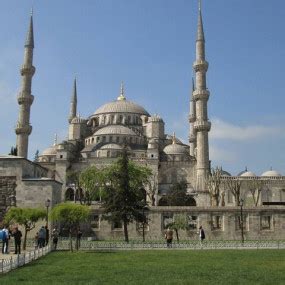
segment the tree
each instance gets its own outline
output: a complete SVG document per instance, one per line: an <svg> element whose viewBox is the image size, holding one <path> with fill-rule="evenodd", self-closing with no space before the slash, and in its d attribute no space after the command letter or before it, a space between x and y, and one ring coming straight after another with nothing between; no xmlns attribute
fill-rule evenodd
<svg viewBox="0 0 285 285"><path fill-rule="evenodd" d="M187 183L184 181L177 183L172 186L169 191L165 197L168 206L195 206L195 202L192 197L187 194Z"/></svg>
<svg viewBox="0 0 285 285"><path fill-rule="evenodd" d="M219 206L220 198L220 189L222 173L222 169L218 167L214 168L216 169L213 168L210 175L209 176L206 183L208 188L211 200L211 205L214 206Z"/></svg>
<svg viewBox="0 0 285 285"><path fill-rule="evenodd" d="M233 195L235 199L235 205L238 206L240 205L240 191L242 182L240 180L232 179L228 179L224 181L224 182L226 186L230 191Z"/></svg>
<svg viewBox="0 0 285 285"><path fill-rule="evenodd" d="M259 202L261 193L264 185L265 185L265 181L261 180L251 180L247 182L248 189L250 190L253 200L255 206L257 207Z"/></svg>
<svg viewBox="0 0 285 285"><path fill-rule="evenodd" d="M9 155L17 156L17 155L18 149L17 151L17 146L15 147L12 146L10 151Z"/></svg>
<svg viewBox="0 0 285 285"><path fill-rule="evenodd" d="M28 232L35 228L36 222L40 219L45 219L46 217L46 213L45 209L37 208L18 208L14 207L16 208L10 208L6 214L4 218L5 223L9 224L16 223L17 223L23 226L25 230L24 237L23 246L23 250L27 249L26 248L26 244L27 236Z"/></svg>
<svg viewBox="0 0 285 285"><path fill-rule="evenodd" d="M179 244L179 230L184 230L188 229L188 225L187 216L182 214L178 214L174 216L174 221L166 226L174 230L176 234L176 237Z"/></svg>
<svg viewBox="0 0 285 285"><path fill-rule="evenodd" d="M148 183L148 187L147 196L148 196L151 203L151 206L155 206L156 204L156 196L158 192L157 174L158 173L154 173Z"/></svg>
<svg viewBox="0 0 285 285"><path fill-rule="evenodd" d="M129 241L128 234L128 224L134 221L143 222L144 218L142 213L145 206L145 198L146 194L144 188L151 174L151 170L146 167L139 166L134 163L129 161L126 147L124 147L122 155L117 161L117 162L103 170L103 185L104 193L102 197L102 206L104 209L104 218L112 222L123 222L124 235L126 243Z"/></svg>
<svg viewBox="0 0 285 285"><path fill-rule="evenodd" d="M83 202L89 205L91 205L92 200L101 199L102 191L102 187L103 181L104 171L98 169L94 166L91 166L80 173L78 181L78 187L79 189L79 184L84 190L84 200Z"/></svg>
<svg viewBox="0 0 285 285"><path fill-rule="evenodd" d="M84 205L76 204L65 203L61 203L61 204L56 205L51 211L50 215L52 220L58 222L62 222L67 227L69 231L70 245L70 251L73 251L72 238L72 232L75 232L76 236L76 248L78 251L78 234L80 223L88 220L90 216L90 208Z"/></svg>
<svg viewBox="0 0 285 285"><path fill-rule="evenodd" d="M37 162L38 161L39 155L39 150L36 150L34 158L34 160L32 161Z"/></svg>

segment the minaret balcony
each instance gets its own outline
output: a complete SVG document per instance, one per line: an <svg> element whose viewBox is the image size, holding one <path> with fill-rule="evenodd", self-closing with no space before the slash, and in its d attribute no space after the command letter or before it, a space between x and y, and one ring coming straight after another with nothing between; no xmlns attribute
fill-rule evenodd
<svg viewBox="0 0 285 285"><path fill-rule="evenodd" d="M193 91L193 96L194 100L202 100L207 101L209 99L210 93L207 89L204 89L202 90L197 89Z"/></svg>
<svg viewBox="0 0 285 285"><path fill-rule="evenodd" d="M206 72L208 69L208 65L209 65L207 61L203 60L198 60L193 63L193 68L195 71L196 72L200 71L202 72Z"/></svg>
<svg viewBox="0 0 285 285"><path fill-rule="evenodd" d="M34 96L25 92L20 92L18 98L17 96L18 102L19 105L26 104L31 105L33 103L34 97Z"/></svg>
<svg viewBox="0 0 285 285"><path fill-rule="evenodd" d="M196 131L210 131L211 127L211 122L209 121L197 121L194 123L194 127Z"/></svg>
<svg viewBox="0 0 285 285"><path fill-rule="evenodd" d="M16 135L25 134L30 135L32 131L32 126L30 125L22 125L22 124L18 122L15 129Z"/></svg>
<svg viewBox="0 0 285 285"><path fill-rule="evenodd" d="M35 70L36 70L34 66L30 65L24 65L26 64L22 65L21 70L20 68L20 72L22 76L25 75L33 76L35 72Z"/></svg>
<svg viewBox="0 0 285 285"><path fill-rule="evenodd" d="M194 114L190 114L188 118L190 123L194 123L196 119L196 116Z"/></svg>

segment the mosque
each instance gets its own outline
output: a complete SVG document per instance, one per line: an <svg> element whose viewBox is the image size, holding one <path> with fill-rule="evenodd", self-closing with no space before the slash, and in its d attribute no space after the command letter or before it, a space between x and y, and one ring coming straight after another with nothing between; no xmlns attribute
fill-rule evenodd
<svg viewBox="0 0 285 285"><path fill-rule="evenodd" d="M130 100L122 82L119 94L114 94L115 100L97 108L95 112L85 119L77 114L77 102L80 98L77 93L76 79L74 83L68 120L68 139L61 142L56 142L39 155L36 162L27 160L29 136L33 130L30 121L31 106L34 98L31 92L32 88L32 79L36 69L33 65L34 36L33 31L33 18L31 14L24 52L24 62L21 68L22 84L18 98L19 114L15 130L17 138L17 156L0 156L0 194L2 198L0 205L0 219L8 205L31 207L43 205L48 198L52 206L63 201L75 201L81 190L68 180L68 173L81 171L92 165L102 167L113 163L121 153L126 142L130 159L141 165L148 166L152 171L152 179L147 191L150 208L148 215L150 221L146 232L149 238L161 237L167 224L179 214L186 214L190 228L182 234L187 238L194 238L199 226L203 225L209 239L240 239L241 225L248 239L264 239L285 238L284 223L285 219L285 176L271 169L258 176L251 171L245 170L235 176L221 169L221 185L214 204L209 179L211 172L208 135L211 129L211 123L208 117L208 100L210 96L206 77L209 64L206 60L205 39L201 9L199 7L196 43L196 57L193 63L195 78L189 108L189 144L185 144L173 135L165 133L163 118L156 114L151 114L141 106ZM101 219L102 209L95 202L92 206L91 224L86 226L86 230L98 239L123 236L122 224L112 225ZM171 188L178 183L186 184L188 197L183 206L169 206L165 197ZM141 235L139 225L130 225L130 236L136 237ZM233 185L238 180L241 184L238 195ZM242 226L240 220L240 207L243 208ZM249 185L255 185L254 189Z"/></svg>

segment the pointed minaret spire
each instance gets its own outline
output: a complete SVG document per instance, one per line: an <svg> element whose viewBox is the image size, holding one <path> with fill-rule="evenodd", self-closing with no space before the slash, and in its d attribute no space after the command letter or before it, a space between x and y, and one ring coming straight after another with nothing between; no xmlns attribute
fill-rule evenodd
<svg viewBox="0 0 285 285"><path fill-rule="evenodd" d="M31 10L30 21L29 27L26 38L25 47L29 47L34 48L34 42L33 25L33 9Z"/></svg>
<svg viewBox="0 0 285 285"><path fill-rule="evenodd" d="M32 85L32 78L35 72L35 68L33 65L33 53L34 45L33 22L33 14L30 17L30 22L25 44L24 58L24 62L20 70L21 75L23 79L22 80L21 90L18 96L18 103L20 107L17 124L15 130L17 137L17 142L18 156L26 158L28 157L28 138L32 131L32 127L30 124L30 108L33 102L34 97L31 93Z"/></svg>
<svg viewBox="0 0 285 285"><path fill-rule="evenodd" d="M211 128L211 124L208 119L208 111L207 104L210 94L207 85L206 76L208 68L208 63L205 57L205 40L203 26L201 6L201 1L199 1L198 22L197 32L196 47L196 61L192 64L195 72L196 85L195 83L195 89L193 92L193 97L195 105L195 111L196 111L194 124L193 124L196 137L196 141L197 145L196 153L197 167L196 190L201 192L206 191L206 181L208 177L210 171L209 150L208 133Z"/></svg>
<svg viewBox="0 0 285 285"><path fill-rule="evenodd" d="M120 88L120 94L117 99L117 100L121 101L119 100L126 100L124 92L124 84L122 80Z"/></svg>
<svg viewBox="0 0 285 285"><path fill-rule="evenodd" d="M205 41L204 35L203 24L202 16L201 5L201 0L199 2L199 8L198 23L197 36L197 40Z"/></svg>
<svg viewBox="0 0 285 285"><path fill-rule="evenodd" d="M73 90L71 100L69 120L68 119L69 123L71 123L72 120L75 116L76 118L77 110L77 84L76 77L75 77L73 86Z"/></svg>

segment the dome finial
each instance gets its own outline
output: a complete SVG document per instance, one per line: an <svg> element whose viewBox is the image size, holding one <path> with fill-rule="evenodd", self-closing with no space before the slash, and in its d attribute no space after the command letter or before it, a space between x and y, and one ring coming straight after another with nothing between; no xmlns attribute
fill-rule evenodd
<svg viewBox="0 0 285 285"><path fill-rule="evenodd" d="M124 95L124 84L122 80L120 88L120 94L117 99L118 100L126 100L125 96Z"/></svg>
<svg viewBox="0 0 285 285"><path fill-rule="evenodd" d="M57 144L57 133L55 133L54 140L54 146L58 145Z"/></svg>
<svg viewBox="0 0 285 285"><path fill-rule="evenodd" d="M173 133L172 140L172 144L175 144L176 142L176 136L174 131Z"/></svg>

